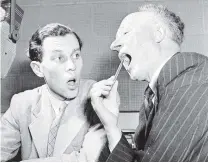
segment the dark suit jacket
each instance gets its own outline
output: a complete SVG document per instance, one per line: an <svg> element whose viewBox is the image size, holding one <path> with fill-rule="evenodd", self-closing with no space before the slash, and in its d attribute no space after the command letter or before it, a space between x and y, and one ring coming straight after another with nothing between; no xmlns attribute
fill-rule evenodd
<svg viewBox="0 0 208 163"><path fill-rule="evenodd" d="M177 53L167 62L160 72L157 83L157 98L154 104L155 106L150 113L149 118L147 119L144 111L144 107L142 106L140 114L140 122L135 135L135 141L137 146L137 150L133 151L123 135L122 137L117 145L111 153L107 153L107 148L104 149L100 156L100 160L115 161L150 161L154 162L159 161L208 161L208 58L202 55L195 53Z"/></svg>

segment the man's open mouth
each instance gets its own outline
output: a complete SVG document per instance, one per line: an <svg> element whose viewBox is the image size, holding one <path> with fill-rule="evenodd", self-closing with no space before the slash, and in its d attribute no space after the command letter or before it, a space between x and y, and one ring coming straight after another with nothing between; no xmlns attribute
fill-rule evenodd
<svg viewBox="0 0 208 163"><path fill-rule="evenodd" d="M68 80L67 84L70 86L75 86L76 84L76 79L71 79L69 80Z"/></svg>
<svg viewBox="0 0 208 163"><path fill-rule="evenodd" d="M129 66L131 62L132 58L129 54L125 53L121 53L123 54L119 54L119 58L122 60L124 60L123 65L125 66Z"/></svg>

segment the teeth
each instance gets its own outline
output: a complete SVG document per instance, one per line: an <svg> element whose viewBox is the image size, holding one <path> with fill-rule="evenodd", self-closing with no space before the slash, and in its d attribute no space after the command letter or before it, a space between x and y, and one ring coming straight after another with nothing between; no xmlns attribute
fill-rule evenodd
<svg viewBox="0 0 208 163"><path fill-rule="evenodd" d="M69 81L68 82L69 85L74 85L75 84L75 80L71 80Z"/></svg>

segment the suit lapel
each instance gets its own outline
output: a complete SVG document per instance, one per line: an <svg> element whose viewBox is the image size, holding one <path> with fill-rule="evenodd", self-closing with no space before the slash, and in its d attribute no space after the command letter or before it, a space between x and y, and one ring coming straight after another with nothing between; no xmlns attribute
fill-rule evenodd
<svg viewBox="0 0 208 163"><path fill-rule="evenodd" d="M81 110L80 106L78 99L79 100L78 98L70 102L66 109L63 117L57 134L56 141L54 149L54 156L59 156L59 155L64 153L67 148L68 147L79 132L80 130L86 122L86 118L82 116L77 115L77 110Z"/></svg>
<svg viewBox="0 0 208 163"><path fill-rule="evenodd" d="M33 110L32 118L32 122L29 126L29 129L31 133L35 146L37 149L39 157L46 157L48 139L48 135L50 128L51 123L53 119L53 113L51 108L51 104L47 94L46 86L43 86L42 90L42 94L40 99L37 105L36 106Z"/></svg>

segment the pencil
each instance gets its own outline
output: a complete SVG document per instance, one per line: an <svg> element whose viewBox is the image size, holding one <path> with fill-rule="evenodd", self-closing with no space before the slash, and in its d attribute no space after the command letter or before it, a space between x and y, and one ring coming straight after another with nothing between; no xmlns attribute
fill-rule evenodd
<svg viewBox="0 0 208 163"><path fill-rule="evenodd" d="M119 74L123 64L124 60L122 59L120 63L118 68L117 69L116 73L115 74L114 83L115 83ZM113 83L113 85L114 85L114 84Z"/></svg>

